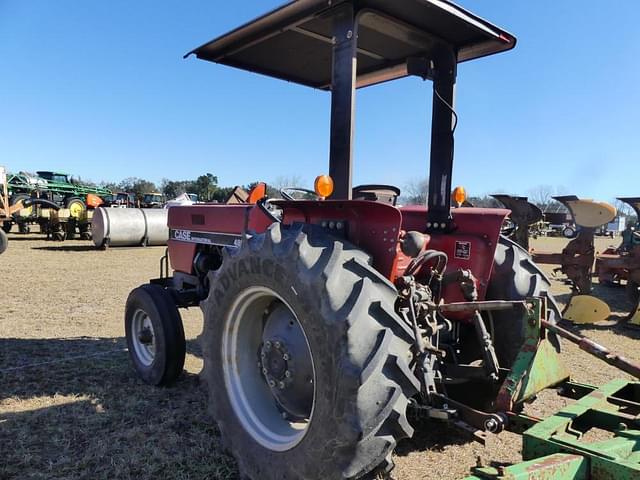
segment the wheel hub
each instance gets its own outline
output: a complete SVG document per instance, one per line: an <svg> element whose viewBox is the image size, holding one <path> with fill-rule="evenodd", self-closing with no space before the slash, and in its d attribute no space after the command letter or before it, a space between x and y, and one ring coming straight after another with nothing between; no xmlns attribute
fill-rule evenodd
<svg viewBox="0 0 640 480"><path fill-rule="evenodd" d="M288 369L290 357L283 342L278 339L271 339L273 340L268 340L262 344L261 353L261 366L264 371L263 372L268 383L274 380L276 381L285 379L285 372L290 372Z"/></svg>
<svg viewBox="0 0 640 480"><path fill-rule="evenodd" d="M278 304L273 310L268 311L259 354L260 358L258 365L283 417L293 421L307 420L310 416L314 392L312 363L304 335L297 321L289 309L282 304Z"/></svg>
<svg viewBox="0 0 640 480"><path fill-rule="evenodd" d="M149 327L144 327L140 332L138 337L139 341L143 344L148 345L153 343L153 333Z"/></svg>
<svg viewBox="0 0 640 480"><path fill-rule="evenodd" d="M306 334L294 311L281 296L268 287L256 285L240 291L225 316L221 344L222 364L228 400L237 418L246 432L258 443L269 450L281 452L290 450L304 438L313 419L315 398L315 377L314 362Z"/></svg>
<svg viewBox="0 0 640 480"><path fill-rule="evenodd" d="M155 342L153 326L147 313L138 308L133 315L131 326L131 336L133 340L133 347L136 355L140 362L145 366L149 366L153 363L155 356Z"/></svg>

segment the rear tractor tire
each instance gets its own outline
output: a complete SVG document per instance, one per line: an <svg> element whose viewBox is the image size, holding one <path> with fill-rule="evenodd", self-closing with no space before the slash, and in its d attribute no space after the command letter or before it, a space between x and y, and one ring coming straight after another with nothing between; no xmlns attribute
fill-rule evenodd
<svg viewBox="0 0 640 480"><path fill-rule="evenodd" d="M202 376L208 387L211 412L220 429L223 442L237 460L241 475L253 479L356 479L375 470L392 465L391 454L398 440L412 435L413 429L407 421L406 411L409 400L418 391L419 383L409 367L413 333L394 311L397 289L370 266L369 256L352 245L310 225L287 227L274 223L269 229L225 250L221 267L208 275L211 287L208 298L202 303L204 315L203 347L204 365Z"/></svg>
<svg viewBox="0 0 640 480"><path fill-rule="evenodd" d="M157 285L145 284L133 290L127 300L125 310L125 332L130 359L134 369L140 378L148 384L156 386L167 386L176 381L183 369L185 358L185 337L181 318L173 298L168 291Z"/></svg>
<svg viewBox="0 0 640 480"><path fill-rule="evenodd" d="M529 253L514 242L501 235L495 254L493 270L486 296L486 300L509 300L514 301L536 296L547 297L547 320L556 324L561 318L561 313L551 293L551 284L548 278L533 261ZM524 341L521 321L514 321L514 314L508 310L493 312L492 317L494 329L494 344L500 365L507 368L511 367ZM559 345L555 337L549 337L558 349Z"/></svg>

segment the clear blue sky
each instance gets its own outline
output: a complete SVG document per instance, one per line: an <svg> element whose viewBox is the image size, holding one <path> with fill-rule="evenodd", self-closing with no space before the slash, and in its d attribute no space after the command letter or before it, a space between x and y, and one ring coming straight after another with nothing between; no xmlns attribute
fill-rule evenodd
<svg viewBox="0 0 640 480"><path fill-rule="evenodd" d="M218 175L223 186L272 179L281 174L299 175L308 182L328 169L329 97L325 93L190 58L184 61L181 56L194 47L280 4L280 0L222 2L213 0L163 1L0 0L0 162L15 170L57 169L95 180L118 180L132 175L151 179L191 178L208 171ZM522 194L538 184L562 185L568 193L608 200L617 195L640 195L639 168L640 128L640 3L634 0L605 2L569 0L504 1L464 0L459 3L517 35L519 45L511 52L461 65L459 70L457 108L460 120L456 135L455 184L464 184L473 195L499 190ZM413 78L360 91L357 100L355 183L395 183L401 187L427 173L430 85Z"/></svg>

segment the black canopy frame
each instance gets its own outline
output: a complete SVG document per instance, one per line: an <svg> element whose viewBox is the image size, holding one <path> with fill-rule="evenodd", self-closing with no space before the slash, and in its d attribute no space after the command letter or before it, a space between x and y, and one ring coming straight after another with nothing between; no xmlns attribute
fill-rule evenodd
<svg viewBox="0 0 640 480"><path fill-rule="evenodd" d="M454 106L457 63L512 49L517 41L513 36L446 0L296 0L283 6L189 52L200 58L316 88L331 91L330 162L329 173L335 182L334 199L351 199L355 89L411 75L416 75L433 81L433 98L427 229L441 231L450 230L451 184L454 143L453 132L456 121Z"/></svg>

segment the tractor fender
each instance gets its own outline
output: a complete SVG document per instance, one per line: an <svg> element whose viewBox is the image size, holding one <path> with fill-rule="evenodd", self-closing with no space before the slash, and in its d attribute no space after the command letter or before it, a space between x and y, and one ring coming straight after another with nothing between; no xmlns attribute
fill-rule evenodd
<svg viewBox="0 0 640 480"><path fill-rule="evenodd" d="M502 224L510 211L506 209L486 208L469 208L463 207L452 210L453 223L454 227L451 231L439 233L433 231L429 232L430 237L426 248L442 251L448 255L448 271L453 271L461 269L471 271L476 279L476 287L478 291L478 300L484 300L494 264L494 258L499 240ZM401 208L402 218L402 229L406 231L425 231L427 212L426 207L415 206ZM443 296L448 302L465 301L463 295L458 285L452 283L443 291ZM398 274L402 273L411 259L400 254L398 262Z"/></svg>
<svg viewBox="0 0 640 480"><path fill-rule="evenodd" d="M384 276L393 281L397 274L397 267L402 220L402 215L399 209L389 204L379 202L362 200L351 200L347 201L337 200L320 200L282 201L278 200L273 203L282 209L282 223L286 224L303 223L317 225L325 229L334 236L345 238L372 256L374 268Z"/></svg>

